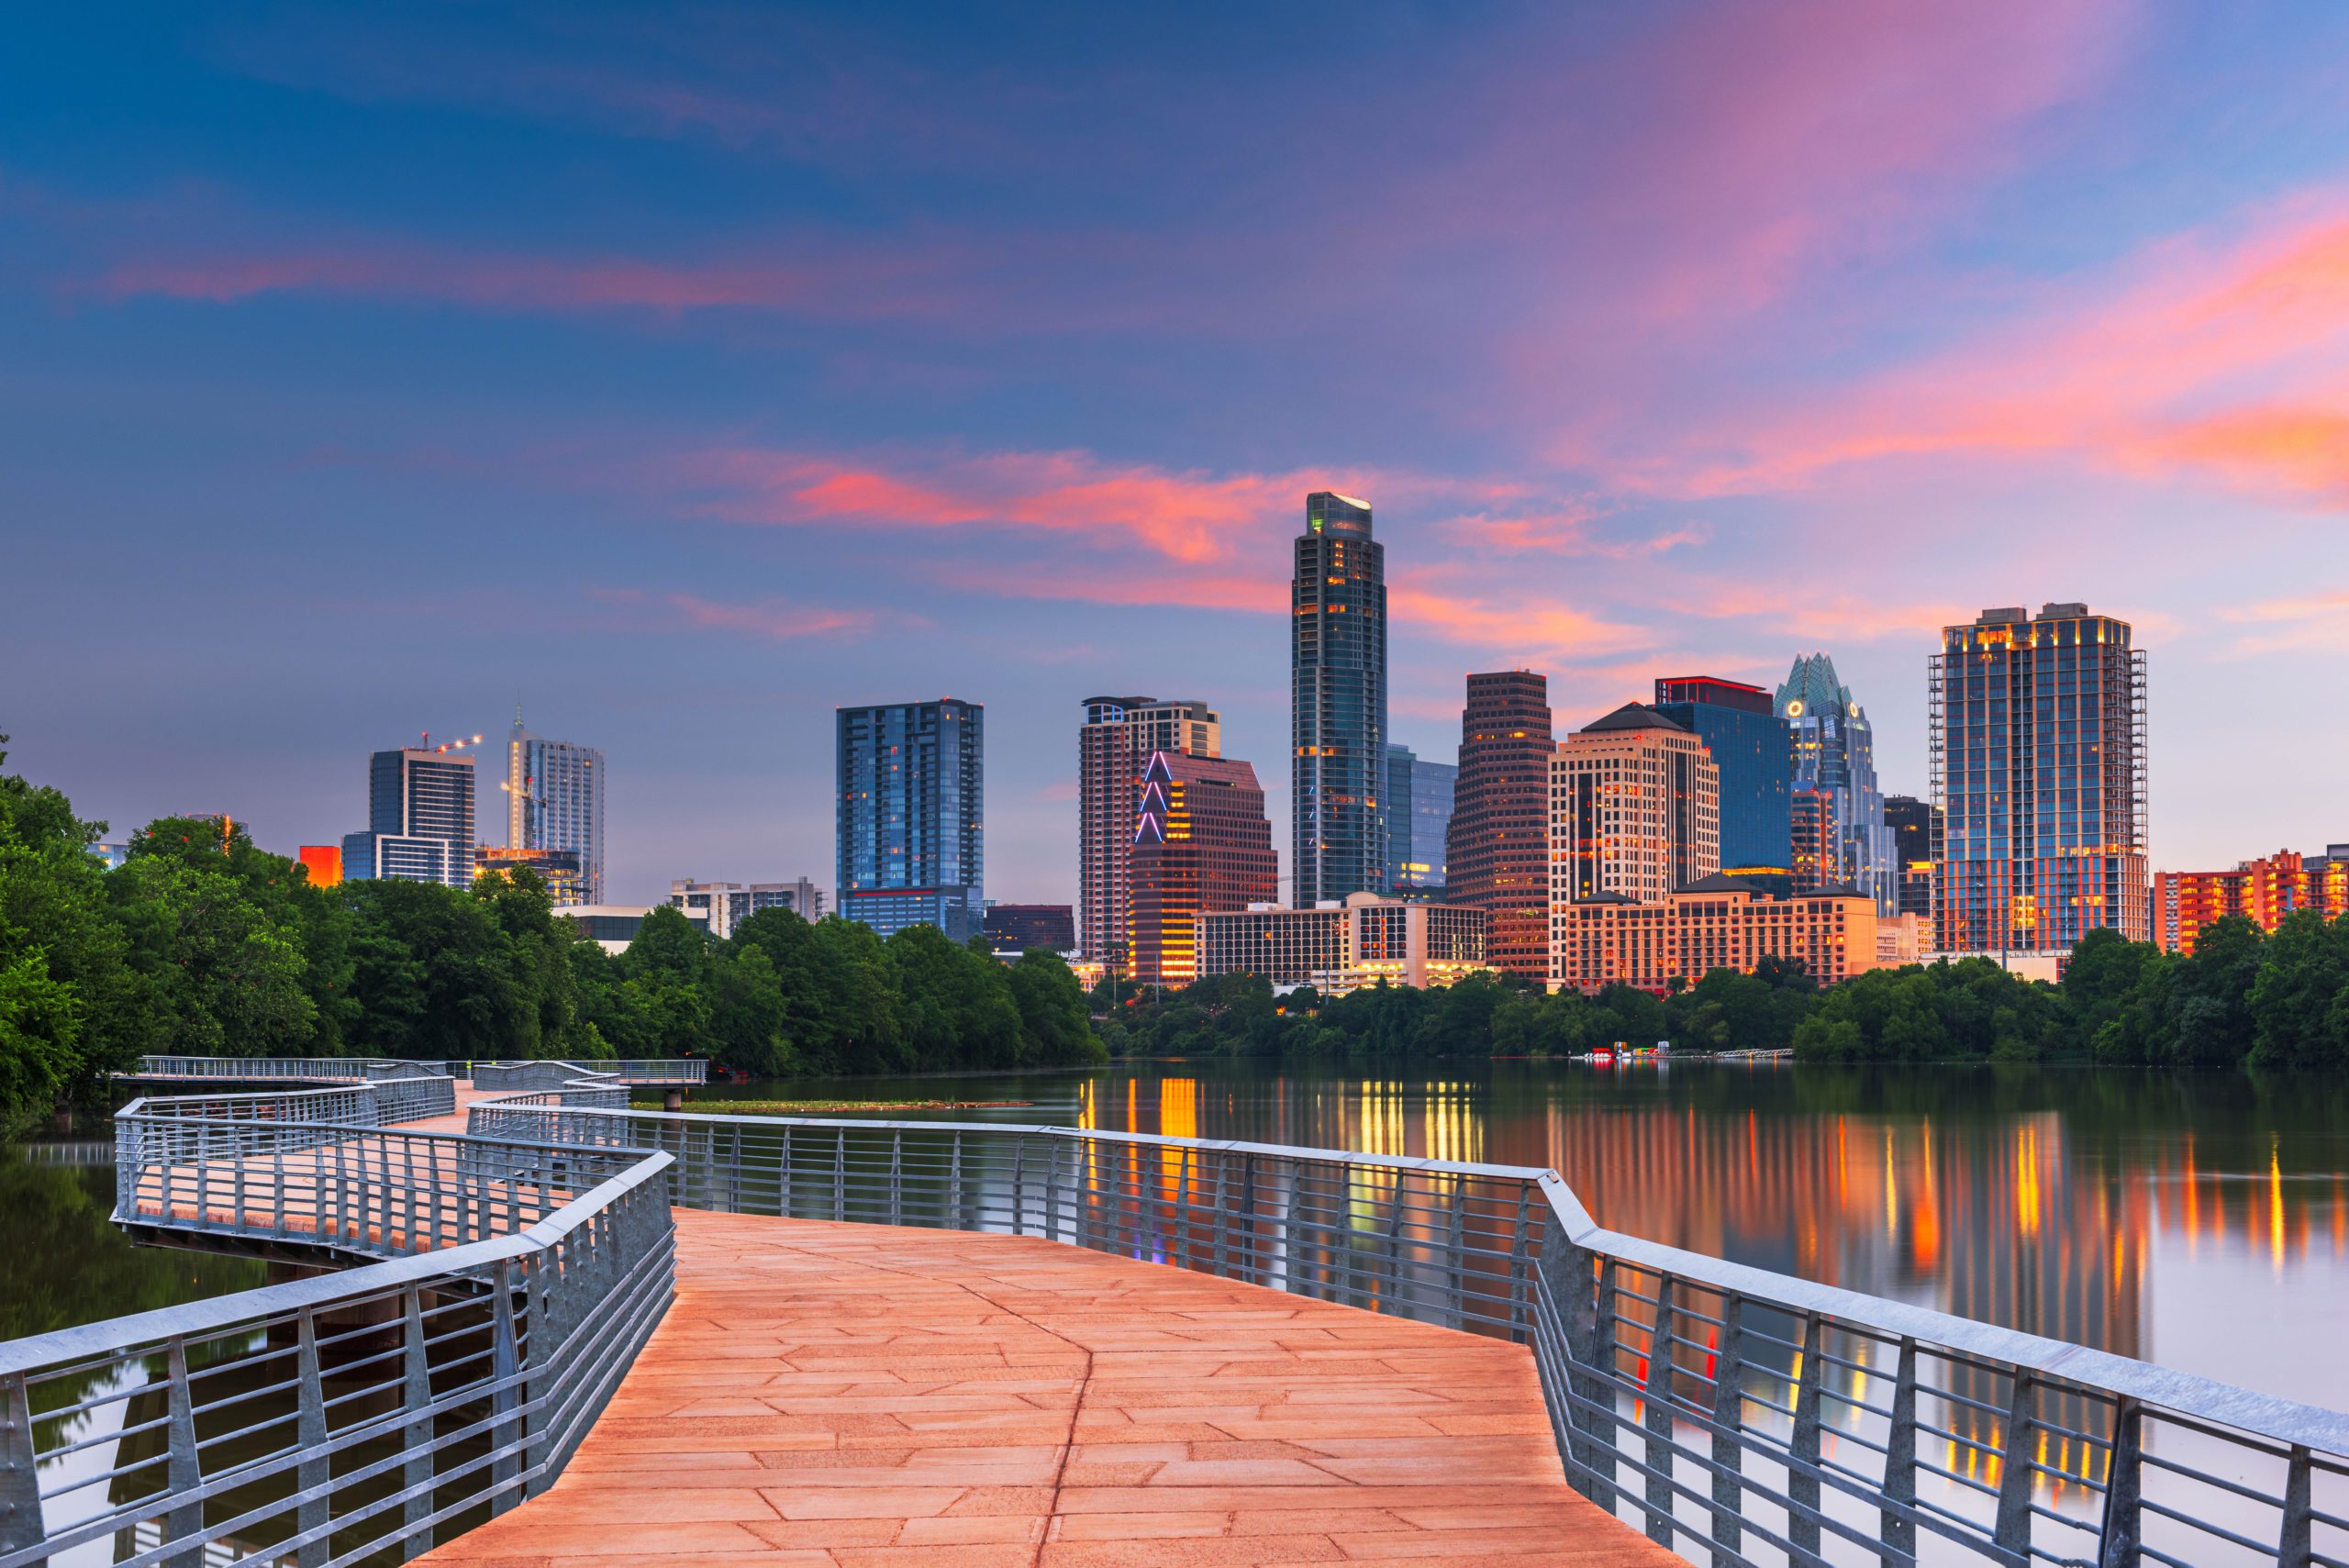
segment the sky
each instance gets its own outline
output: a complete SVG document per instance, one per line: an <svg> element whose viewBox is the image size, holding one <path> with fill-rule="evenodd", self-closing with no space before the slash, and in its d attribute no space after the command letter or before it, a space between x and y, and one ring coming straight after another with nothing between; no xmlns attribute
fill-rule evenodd
<svg viewBox="0 0 2349 1568"><path fill-rule="evenodd" d="M2349 623L2349 6L2087 0L1219 6L608 6L572 4L40 7L14 17L0 71L0 721L14 770L59 785L120 835L161 813L229 811L281 852L362 825L367 751L510 722L606 752L612 900L651 901L674 878L832 881L833 708L953 695L987 708L987 895L1008 902L1074 899L1078 704L1097 692L1207 700L1265 784L1286 862L1288 550L1312 488L1370 498L1390 581L1392 737L1449 757L1468 671L1542 670L1564 730L1692 673L1776 684L1798 654L1825 651L1874 720L1885 790L1925 792L1926 663L1941 627L1989 606L2079 599L2132 622L2150 658L2153 863L2190 870L2349 839L2349 739L2333 720Z"/></svg>

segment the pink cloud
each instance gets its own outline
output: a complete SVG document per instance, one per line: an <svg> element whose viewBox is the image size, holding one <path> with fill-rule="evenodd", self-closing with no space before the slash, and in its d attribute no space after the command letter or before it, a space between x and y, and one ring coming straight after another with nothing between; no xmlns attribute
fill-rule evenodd
<svg viewBox="0 0 2349 1568"><path fill-rule="evenodd" d="M2332 591L2296 597L2274 599L2221 611L2223 619L2263 629L2246 631L2233 640L2229 651L2238 657L2288 651L2349 651L2349 591Z"/></svg>

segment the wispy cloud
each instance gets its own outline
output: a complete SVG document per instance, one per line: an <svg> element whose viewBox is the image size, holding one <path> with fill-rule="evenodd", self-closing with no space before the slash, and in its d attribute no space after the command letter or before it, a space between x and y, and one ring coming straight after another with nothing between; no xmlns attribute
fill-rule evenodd
<svg viewBox="0 0 2349 1568"><path fill-rule="evenodd" d="M774 642L866 634L886 619L897 625L925 625L897 611L885 617L875 610L812 605L779 596L766 596L752 601L728 602L683 592L654 593L636 589L592 589L594 598L629 612L632 621L648 629L692 628L741 634Z"/></svg>
<svg viewBox="0 0 2349 1568"><path fill-rule="evenodd" d="M2238 657L2280 652L2349 651L2349 589L2267 600L2221 610L2221 618L2246 628L2232 643L2228 651Z"/></svg>

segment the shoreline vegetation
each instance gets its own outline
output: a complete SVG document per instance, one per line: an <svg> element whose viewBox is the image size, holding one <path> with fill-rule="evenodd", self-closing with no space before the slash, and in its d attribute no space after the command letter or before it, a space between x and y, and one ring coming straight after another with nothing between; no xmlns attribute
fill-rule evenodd
<svg viewBox="0 0 2349 1568"><path fill-rule="evenodd" d="M1027 1107L1036 1103L1025 1100L959 1100L939 1099L902 1100L755 1100L707 1096L686 1099L686 1111L705 1115L813 1116L889 1111L922 1111ZM662 1100L631 1100L630 1109L661 1110Z"/></svg>

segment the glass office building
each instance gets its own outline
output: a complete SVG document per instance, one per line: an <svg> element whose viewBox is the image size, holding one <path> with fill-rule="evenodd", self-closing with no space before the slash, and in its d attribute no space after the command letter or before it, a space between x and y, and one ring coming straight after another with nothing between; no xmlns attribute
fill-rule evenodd
<svg viewBox="0 0 2349 1568"><path fill-rule="evenodd" d="M1936 932L1944 951L2067 951L2089 930L2110 928L2135 941L2152 940L2154 930L2148 869L2145 662L2129 625L2075 603L2047 603L2035 619L2020 606L1986 609L1972 625L1947 627L1929 674L1933 804L1943 810L1943 855L1934 895Z"/></svg>
<svg viewBox="0 0 2349 1568"><path fill-rule="evenodd" d="M1373 539L1369 503L1327 491L1307 496L1307 529L1294 543L1292 664L1293 902L1305 905L1384 888L1386 853L1386 744L1387 729L1386 604L1382 546Z"/></svg>
<svg viewBox="0 0 2349 1568"><path fill-rule="evenodd" d="M518 851L567 852L577 859L577 876L555 900L558 905L602 903L604 895L604 759L600 750L540 737L525 728L518 706L508 739L507 775L501 785L507 795L507 848Z"/></svg>
<svg viewBox="0 0 2349 1568"><path fill-rule="evenodd" d="M1654 684L1654 709L1698 735L1710 751L1720 775L1720 849L1722 868L1787 868L1790 864L1791 737L1788 722L1777 716L1771 693L1766 688L1709 677L1659 678Z"/></svg>
<svg viewBox="0 0 2349 1568"><path fill-rule="evenodd" d="M931 924L958 943L982 932L984 920L983 872L983 706L949 698L935 701L839 708L837 715L837 912L887 936L913 924Z"/></svg>
<svg viewBox="0 0 2349 1568"><path fill-rule="evenodd" d="M1873 726L1847 686L1841 684L1830 656L1823 652L1796 658L1788 681L1777 689L1775 710L1790 727L1791 786L1816 789L1830 795L1837 835L1835 865L1821 869L1830 883L1849 883L1874 899L1881 915L1898 912L1895 853L1873 759Z"/></svg>
<svg viewBox="0 0 2349 1568"><path fill-rule="evenodd" d="M1401 896L1425 896L1442 893L1445 884L1445 842L1454 802L1458 766L1420 760L1410 748L1390 743L1387 748L1386 799L1387 811L1386 884L1389 891Z"/></svg>
<svg viewBox="0 0 2349 1568"><path fill-rule="evenodd" d="M460 888L470 886L474 872L475 817L475 758L448 745L437 748L388 750L371 754L369 778L369 823L366 830L344 836L341 857L345 880L387 879L436 882Z"/></svg>

